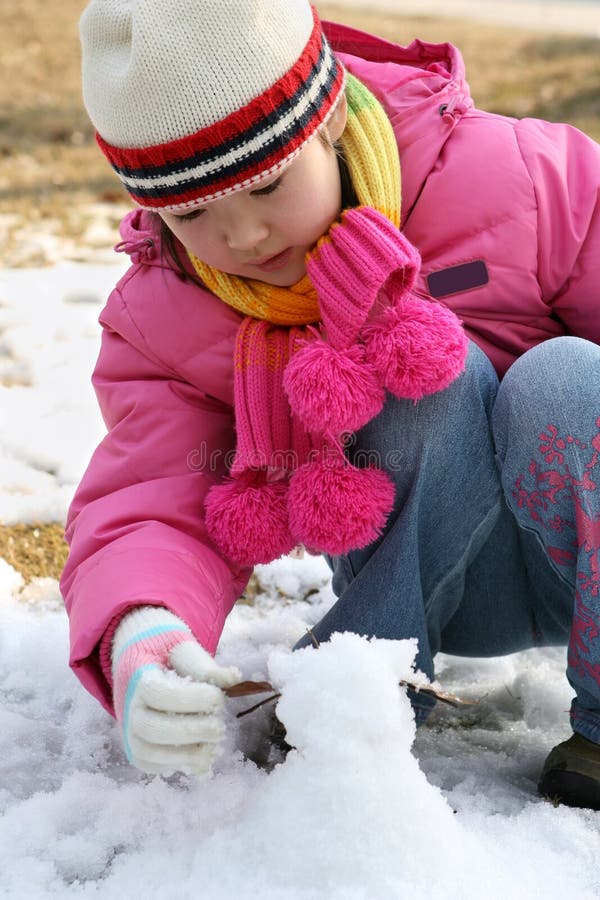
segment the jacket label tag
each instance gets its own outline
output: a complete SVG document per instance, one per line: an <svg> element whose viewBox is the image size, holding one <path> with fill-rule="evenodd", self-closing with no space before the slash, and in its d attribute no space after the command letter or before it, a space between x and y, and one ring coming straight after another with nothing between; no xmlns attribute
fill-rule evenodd
<svg viewBox="0 0 600 900"><path fill-rule="evenodd" d="M457 293L474 289L489 284L489 275L487 267L483 260L477 260L467 263L461 264L431 273L427 277L428 288L431 296L437 299Z"/></svg>

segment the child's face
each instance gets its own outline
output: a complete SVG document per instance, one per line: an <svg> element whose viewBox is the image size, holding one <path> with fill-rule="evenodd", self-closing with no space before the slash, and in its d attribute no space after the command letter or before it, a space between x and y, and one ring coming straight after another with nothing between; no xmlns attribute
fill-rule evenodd
<svg viewBox="0 0 600 900"><path fill-rule="evenodd" d="M316 136L304 149L294 161L281 172L267 177L253 186L217 200L184 214L167 212L159 213L166 224L186 248L207 264L223 272L279 286L293 286L305 273L304 255L328 229L341 212L341 187L338 165L334 150ZM345 109L337 108L327 129L333 141L338 138L345 123Z"/></svg>

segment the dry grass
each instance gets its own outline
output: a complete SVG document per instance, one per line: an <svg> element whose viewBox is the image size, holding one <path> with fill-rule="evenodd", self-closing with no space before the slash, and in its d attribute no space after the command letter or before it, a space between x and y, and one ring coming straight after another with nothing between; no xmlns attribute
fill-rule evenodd
<svg viewBox="0 0 600 900"><path fill-rule="evenodd" d="M2 62L0 85L0 238L5 265L39 265L54 261L57 252L71 258L85 258L116 239L116 224L130 202L98 150L80 98L79 51L76 25L86 0L60 0L59 4L40 0L0 3L0 51ZM504 114L570 122L600 140L600 54L597 40L541 34L453 20L385 14L349 9L330 3L317 3L321 16L344 22L406 45L415 37L433 41L451 41L462 49L475 102L480 107ZM61 525L25 526L0 527L0 554L29 580L36 576L58 577L66 554Z"/></svg>
<svg viewBox="0 0 600 900"><path fill-rule="evenodd" d="M433 42L449 41L459 47L465 60L467 74L476 106L493 112L520 117L532 116L554 121L567 121L600 140L600 42L595 39L572 36L566 37L457 20L426 17L406 17L345 10L339 5L323 3L318 5L321 12L355 27L374 32L394 42L406 44L416 37Z"/></svg>
<svg viewBox="0 0 600 900"><path fill-rule="evenodd" d="M55 260L57 242L65 238L62 250L66 256L81 258L101 244L107 246L129 201L98 150L80 98L79 54L77 22L85 0L62 0L59 4L36 0L22 0L0 6L0 47L4 72L0 84L0 236L7 265L41 264ZM342 4L319 3L321 14L405 44L415 37L433 41L451 41L462 48L476 105L497 112L520 116L530 115L574 124L600 140L600 59L598 40L540 34L454 20L377 13L369 10L344 9Z"/></svg>
<svg viewBox="0 0 600 900"><path fill-rule="evenodd" d="M0 558L4 559L19 572L27 582L36 577L48 577L58 579L66 561L67 547L63 537L63 526L56 523L40 525L24 525L0 526Z"/></svg>
<svg viewBox="0 0 600 900"><path fill-rule="evenodd" d="M58 3L47 3L42 0L21 0L17 3L0 4L0 50L2 61L2 77L0 81L0 235L5 264L28 265L54 261L53 247L63 237L80 244L88 226L87 206L100 201L104 203L102 216L114 230L129 201L99 153L80 96L80 65L77 22L84 5L83 0L62 0ZM82 242L93 247L94 240Z"/></svg>
<svg viewBox="0 0 600 900"><path fill-rule="evenodd" d="M58 3L46 3L42 0L19 0L19 3L3 3L0 8L0 28L3 77L0 81L0 158L2 162L0 181L3 202L29 202L34 206L57 194L83 188L97 197L104 190L114 190L115 185L109 170L96 164L98 153L81 98L77 21L84 4L81 0L62 0Z"/></svg>

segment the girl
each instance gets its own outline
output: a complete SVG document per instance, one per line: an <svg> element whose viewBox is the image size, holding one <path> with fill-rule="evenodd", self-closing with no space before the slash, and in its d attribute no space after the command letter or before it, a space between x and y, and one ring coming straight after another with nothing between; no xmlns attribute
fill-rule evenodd
<svg viewBox="0 0 600 900"><path fill-rule="evenodd" d="M573 736L551 752L539 788L566 803L600 808L600 254L600 148L569 126L490 115L473 108L460 55L452 46L414 42L406 49L342 26L322 23L305 0L92 0L81 18L84 98L102 150L140 208L124 219L120 246L133 260L101 315L104 336L93 381L108 429L70 506L67 530L71 551L62 581L72 634L72 665L83 682L120 721L129 761L148 772L207 772L222 731L223 689L240 677L213 660L224 621L255 563L271 560L300 544L331 559L337 602L314 630L320 642L339 629L390 638L418 637L418 666L432 678L435 653L496 656L536 645L567 644ZM431 711L425 696L411 697L419 722Z"/></svg>

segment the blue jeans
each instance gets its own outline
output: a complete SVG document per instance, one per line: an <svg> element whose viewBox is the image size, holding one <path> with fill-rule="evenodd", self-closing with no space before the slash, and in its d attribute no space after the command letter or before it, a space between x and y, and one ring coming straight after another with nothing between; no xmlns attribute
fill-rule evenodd
<svg viewBox="0 0 600 900"><path fill-rule="evenodd" d="M432 679L437 651L462 656L497 656L536 646L567 645L567 676L576 693L571 710L572 729L600 744L600 346L574 337L551 339L527 352L513 364L500 384L490 361L475 345L471 345L465 373L446 390L415 403L390 397L380 414L355 435L347 455L357 466L373 463L385 469L396 483L396 502L382 537L367 547L330 560L334 572L333 587L338 600L312 631L323 642L334 632L345 631L393 639L418 638L417 666ZM433 702L421 694L411 696L418 722L425 720ZM308 635L297 646L308 644Z"/></svg>

